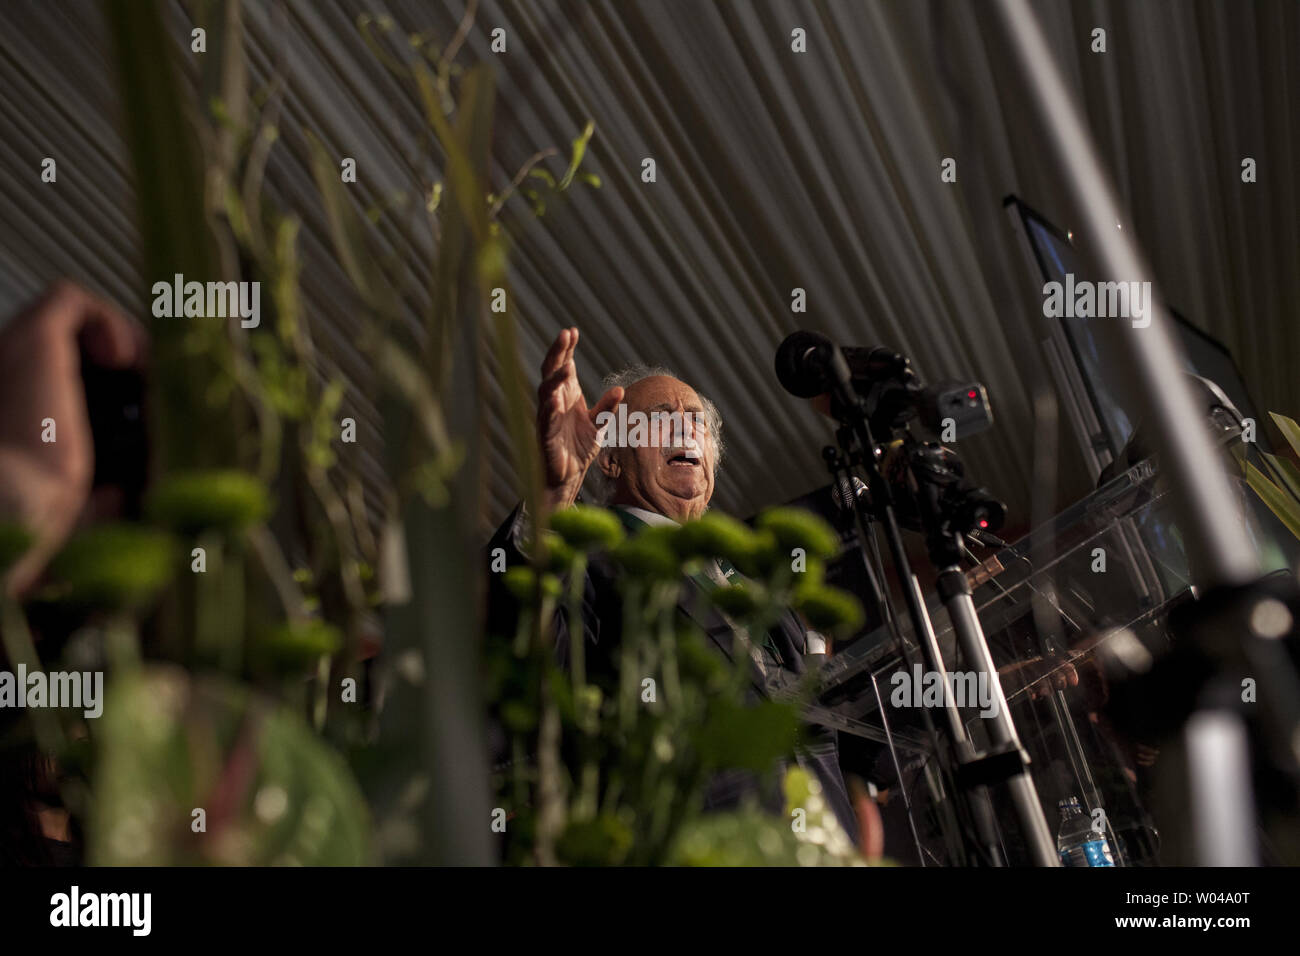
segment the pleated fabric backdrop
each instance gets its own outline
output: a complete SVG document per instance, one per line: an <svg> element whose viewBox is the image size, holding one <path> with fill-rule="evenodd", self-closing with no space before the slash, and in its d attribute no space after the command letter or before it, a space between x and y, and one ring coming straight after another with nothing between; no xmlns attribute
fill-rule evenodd
<svg viewBox="0 0 1300 956"><path fill-rule="evenodd" d="M1010 503L1014 524L1028 520L1033 426L1030 384L1041 365L1042 305L1000 204L1014 192L1060 223L1060 180L1046 158L1005 55L979 3L834 0L737 2L530 0L481 4L460 61L492 60L498 67L497 186L540 148L567 146L590 118L597 129L585 167L602 179L521 235L510 266L525 363L532 370L561 326L580 326L579 372L593 399L603 372L635 360L667 365L719 402L730 440L714 503L740 515L824 483L818 451L830 426L781 391L771 370L776 343L796 327L816 328L847 344L883 343L907 352L925 377L977 377L989 386L998 425L961 445L971 472ZM1293 2L1063 1L1035 5L1065 74L1084 105L1096 139L1170 303L1232 350L1261 408L1299 413L1300 219L1300 6ZM6 315L56 275L69 275L139 308L131 175L120 133L106 30L97 4L10 1L0 9L0 308ZM342 374L352 384L344 407L363 425L377 426L375 375L350 345L353 301L330 251L324 215L308 173L304 134L314 130L333 152L359 161L353 196L362 210L411 187L413 176L436 180L439 159L423 153L419 105L366 48L355 25L359 13L388 14L401 32L453 36L465 3L294 1L245 5L248 57L257 83L281 69L288 83L268 185L279 202L301 216L305 288L327 374ZM489 418L490 523L514 500L504 426L496 412ZM418 278L433 254L427 232L390 225L378 238ZM1071 436L1062 436L1062 499L1087 490ZM190 4L171 7L173 30L188 51ZM379 457L358 463L372 493L384 486ZM58 186L39 182L44 156L58 157ZM1258 183L1240 181L1245 156L1258 162ZM491 29L505 29L507 52L491 53ZM794 288L806 290L807 314L790 311ZM941 182L941 161L956 159L956 183ZM1092 53L1092 30L1106 30L1106 53ZM657 182L642 182L643 159L655 159ZM807 52L791 49L794 29L805 30Z"/></svg>

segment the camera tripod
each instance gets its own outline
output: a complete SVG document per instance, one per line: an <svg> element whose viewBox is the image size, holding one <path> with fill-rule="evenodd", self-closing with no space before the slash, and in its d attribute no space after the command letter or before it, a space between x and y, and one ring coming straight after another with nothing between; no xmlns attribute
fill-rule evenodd
<svg viewBox="0 0 1300 956"><path fill-rule="evenodd" d="M853 488L854 468L860 468L867 476L865 494L851 494L871 600L911 668L915 665L884 585L867 550L874 522L880 524L901 586L912 631L927 668L932 674L948 674L918 579L911 566L900 531L900 494L913 511L908 516L925 534L929 556L938 572L937 590L952 623L962 657L980 685L991 690L993 714L984 718L991 746L981 751L969 735L952 694L944 692L942 708L947 745L946 750L927 710L921 715L940 761L943 779L955 798L951 809L940 818L951 853L956 859L996 866L1006 865L994 820L990 788L1005 783L1035 866L1061 865L1028 768L1029 759L1017 733L960 563L964 533L1002 521L1003 507L980 489L964 486L961 464L950 450L918 442L908 434L887 452L873 437L872 424L887 426L894 411L882 419L877 412L882 394L897 408L900 389L881 389L878 381L865 391L874 398L875 409L859 391L837 347L829 344L821 362L832 397L831 413L842 423L837 431L839 450L829 446L823 454L836 485Z"/></svg>

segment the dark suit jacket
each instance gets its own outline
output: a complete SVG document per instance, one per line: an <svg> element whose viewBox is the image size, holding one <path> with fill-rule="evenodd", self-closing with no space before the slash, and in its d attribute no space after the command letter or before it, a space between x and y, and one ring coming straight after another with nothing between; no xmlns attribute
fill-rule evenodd
<svg viewBox="0 0 1300 956"><path fill-rule="evenodd" d="M586 667L590 675L615 674L623 615L617 579L620 571L612 561L597 555L589 563L584 589L583 626L586 642ZM804 743L791 758L816 776L822 785L824 798L852 839L857 840L857 829L838 759L836 732L831 729L808 727ZM731 656L735 633L708 600L699 584L686 577L677 610L697 624L722 655ZM736 769L715 775L705 789L706 809L732 808L747 794L758 794L763 803L779 813L782 809L781 795L761 792L756 775ZM807 631L795 614L787 610L769 633L782 661L781 672L773 675L777 681L795 681L811 662L806 661ZM490 577L488 623L490 633L510 635L515 631L514 598L505 591L501 574ZM520 549L523 539L523 513L519 506L494 535L488 546L490 554L497 548L504 548L509 566L527 562ZM559 665L566 667L571 631L562 613L557 616L556 651ZM756 667L753 681L755 694L767 695Z"/></svg>

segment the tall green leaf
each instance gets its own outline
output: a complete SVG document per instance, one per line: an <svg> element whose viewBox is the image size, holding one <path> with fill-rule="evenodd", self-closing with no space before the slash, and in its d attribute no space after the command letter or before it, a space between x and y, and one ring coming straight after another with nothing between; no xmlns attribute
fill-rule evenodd
<svg viewBox="0 0 1300 956"><path fill-rule="evenodd" d="M1300 424L1288 417L1271 411L1270 416L1296 455L1300 457Z"/></svg>
<svg viewBox="0 0 1300 956"><path fill-rule="evenodd" d="M1300 504L1267 478L1252 464L1245 462L1245 470L1247 482L1265 504L1296 537L1300 540Z"/></svg>
<svg viewBox="0 0 1300 956"><path fill-rule="evenodd" d="M153 284L182 274L188 282L222 280L204 205L204 173L191 120L198 114L194 104L184 97L174 61L177 46L165 25L161 5L151 0L107 0L105 8L119 81L124 132L133 165L141 243L142 302L151 301ZM145 313L153 342L150 411L163 467L227 464L233 460L234 437L230 409L210 402L210 388L224 366L230 345L221 321L213 319L157 318Z"/></svg>

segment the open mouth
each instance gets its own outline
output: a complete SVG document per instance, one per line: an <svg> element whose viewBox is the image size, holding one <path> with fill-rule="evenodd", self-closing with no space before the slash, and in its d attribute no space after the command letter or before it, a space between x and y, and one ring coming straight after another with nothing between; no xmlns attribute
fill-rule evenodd
<svg viewBox="0 0 1300 956"><path fill-rule="evenodd" d="M700 462L698 456L691 456L684 452L672 456L668 458L668 465L671 467L698 467Z"/></svg>

